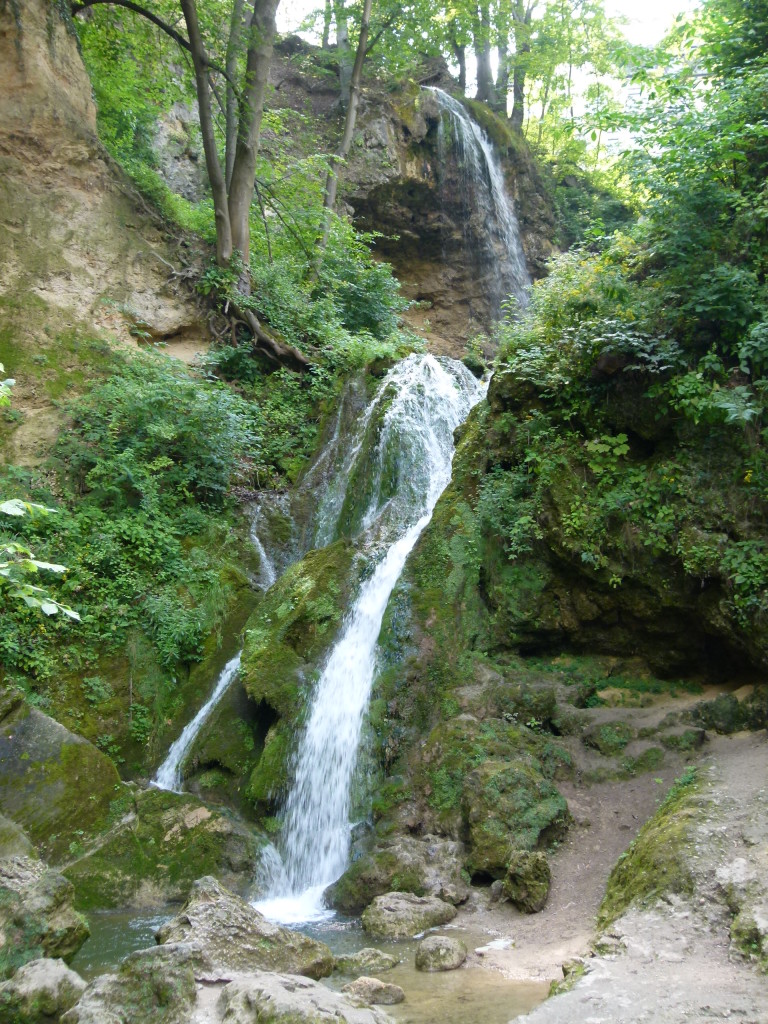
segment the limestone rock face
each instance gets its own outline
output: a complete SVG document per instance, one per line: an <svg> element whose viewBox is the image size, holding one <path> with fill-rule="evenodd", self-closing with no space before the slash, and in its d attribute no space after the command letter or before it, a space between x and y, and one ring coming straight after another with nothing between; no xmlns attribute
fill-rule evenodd
<svg viewBox="0 0 768 1024"><path fill-rule="evenodd" d="M542 852L515 851L510 858L503 886L504 895L520 909L528 913L534 913L542 910L546 903L549 893L551 878L550 870L546 855Z"/></svg>
<svg viewBox="0 0 768 1024"><path fill-rule="evenodd" d="M457 969L465 962L467 955L467 948L461 940L440 936L428 936L420 942L417 948L415 959L415 965L417 970L428 972L446 971Z"/></svg>
<svg viewBox="0 0 768 1024"><path fill-rule="evenodd" d="M54 862L67 852L73 821L77 822L77 828L87 831L105 817L121 781L112 761L90 743L39 711L22 705L0 722L0 806Z"/></svg>
<svg viewBox="0 0 768 1024"><path fill-rule="evenodd" d="M0 814L0 859L16 856L35 858L34 848L22 829L16 823Z"/></svg>
<svg viewBox="0 0 768 1024"><path fill-rule="evenodd" d="M89 933L87 923L73 908L74 891L70 882L59 874L47 868L42 862L28 858L14 857L0 861L0 976L7 977L26 962L43 957L70 959L84 943Z"/></svg>
<svg viewBox="0 0 768 1024"><path fill-rule="evenodd" d="M0 986L0 1020L19 1022L23 1024L47 1024L58 1019L76 1003L86 988L86 984L77 973L69 969L61 959L43 958L29 962L21 967L11 980Z"/></svg>
<svg viewBox="0 0 768 1024"><path fill-rule="evenodd" d="M162 927L157 936L160 943L192 943L204 949L207 957L217 966L230 971L271 970L318 978L329 975L333 968L333 957L328 947L301 934L273 924L246 902L228 891L212 877L205 877L196 882L182 912Z"/></svg>
<svg viewBox="0 0 768 1024"><path fill-rule="evenodd" d="M136 951L124 960L116 973L101 976L88 986L78 1003L61 1017L61 1024L179 1024L188 1024L196 1000L195 973L200 971L201 955L198 949L182 945L174 945Z"/></svg>
<svg viewBox="0 0 768 1024"><path fill-rule="evenodd" d="M344 986L342 991L354 999L370 1005L397 1005L405 1000L404 990L399 986L391 983L387 983L373 977L363 976Z"/></svg>
<svg viewBox="0 0 768 1024"><path fill-rule="evenodd" d="M395 939L405 938L414 936L428 928L449 923L456 915L456 907L434 897L418 897L410 893L392 892L374 899L362 916L363 928L368 934Z"/></svg>
<svg viewBox="0 0 768 1024"><path fill-rule="evenodd" d="M236 978L223 989L216 1008L221 1019L228 1024L327 1024L393 1024L392 1020L385 1012L372 1008L358 1008L344 997L309 979L294 976L262 972Z"/></svg>
<svg viewBox="0 0 768 1024"><path fill-rule="evenodd" d="M372 972L380 972L389 970L395 967L399 961L393 956L373 947L366 947L353 954L346 956L337 957L335 964L335 970L345 974L357 974L362 975Z"/></svg>

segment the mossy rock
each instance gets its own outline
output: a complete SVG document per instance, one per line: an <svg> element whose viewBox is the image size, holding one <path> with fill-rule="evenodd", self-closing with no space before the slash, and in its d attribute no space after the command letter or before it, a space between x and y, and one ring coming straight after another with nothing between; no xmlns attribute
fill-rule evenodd
<svg viewBox="0 0 768 1024"><path fill-rule="evenodd" d="M401 877L399 886L392 883L398 872L398 861L394 854L389 851L378 851L370 854L365 854L351 864L341 877L325 891L324 898L327 904L345 914L354 915L360 914L376 897L396 889L412 892L420 896L425 893L418 877L405 880L405 886Z"/></svg>
<svg viewBox="0 0 768 1024"><path fill-rule="evenodd" d="M691 717L695 723L700 723L704 728L723 734L731 734L749 727L750 716L745 706L732 694L722 694L710 701L700 702L691 712Z"/></svg>
<svg viewBox="0 0 768 1024"><path fill-rule="evenodd" d="M551 874L546 855L540 851L514 851L510 857L503 883L503 894L517 907L527 913L536 913L543 909L548 899L551 881Z"/></svg>
<svg viewBox="0 0 768 1024"><path fill-rule="evenodd" d="M287 720L280 720L269 729L265 739L264 746L260 757L250 776L247 787L248 799L263 813L272 813L289 791L290 762L295 740L295 731Z"/></svg>
<svg viewBox="0 0 768 1024"><path fill-rule="evenodd" d="M14 822L0 814L0 860L15 856L30 857L35 858L36 855L32 844L22 829Z"/></svg>
<svg viewBox="0 0 768 1024"><path fill-rule="evenodd" d="M106 822L111 802L121 789L120 779L112 761L94 746L38 710L21 704L0 723L0 807L25 831L32 842L54 865L70 854L70 844L83 836L97 832Z"/></svg>
<svg viewBox="0 0 768 1024"><path fill-rule="evenodd" d="M53 1024L78 1001L86 987L86 983L60 959L41 958L29 962L20 967L11 980L0 986L0 1020L7 1024Z"/></svg>
<svg viewBox="0 0 768 1024"><path fill-rule="evenodd" d="M587 746L595 749L605 756L614 756L620 754L637 734L634 728L621 721L612 721L594 725L586 730L582 736L583 743Z"/></svg>
<svg viewBox="0 0 768 1024"><path fill-rule="evenodd" d="M489 760L475 768L468 776L463 787L462 805L468 828L469 853L465 866L473 877L501 879L506 871L511 849L529 850L561 836L567 826L568 812L566 801L549 780L545 779L531 760L521 757L513 761Z"/></svg>
<svg viewBox="0 0 768 1024"><path fill-rule="evenodd" d="M663 804L652 818L644 824L637 837L612 870L598 917L599 927L605 928L634 904L647 905L667 894L691 894L694 884L689 865L689 849L693 841L693 832L701 817L699 787L696 771L688 768L681 779L673 786Z"/></svg>
<svg viewBox="0 0 768 1024"><path fill-rule="evenodd" d="M260 842L259 837L244 825L202 804L195 797L151 789L120 802L112 811L116 822L90 853L88 849L64 871L76 886L78 907L85 910L131 905L157 905L186 896L193 881L203 875L214 874L232 888L244 888L250 881Z"/></svg>

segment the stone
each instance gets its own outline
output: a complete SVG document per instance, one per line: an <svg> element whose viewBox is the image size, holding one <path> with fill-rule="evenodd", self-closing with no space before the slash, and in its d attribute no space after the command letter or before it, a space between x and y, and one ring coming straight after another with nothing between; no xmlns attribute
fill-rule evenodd
<svg viewBox="0 0 768 1024"><path fill-rule="evenodd" d="M0 986L0 1020L18 1022L22 1024L47 1024L58 1019L77 1002L86 988L86 982L75 972L69 969L62 959L41 958L24 964L9 981Z"/></svg>
<svg viewBox="0 0 768 1024"><path fill-rule="evenodd" d="M327 946L308 937L270 922L246 901L227 890L213 877L204 877L194 883L189 897L181 912L158 930L157 939L160 943L193 943L202 948L213 963L226 971L268 970L292 973L317 979L332 974L334 962L332 954Z"/></svg>
<svg viewBox="0 0 768 1024"><path fill-rule="evenodd" d="M43 957L71 959L88 937L89 931L86 920L73 910L74 888L68 880L39 861L23 857L13 857L0 861L0 977L8 977L26 962Z"/></svg>
<svg viewBox="0 0 768 1024"><path fill-rule="evenodd" d="M503 888L504 895L519 909L527 913L539 912L545 906L549 893L551 878L550 868L545 854L540 851L514 851L510 858Z"/></svg>
<svg viewBox="0 0 768 1024"><path fill-rule="evenodd" d="M73 827L86 832L96 829L106 820L111 802L120 788L120 779L113 762L93 745L38 710L22 704L0 723L0 806L52 863L69 856L69 844L73 836Z"/></svg>
<svg viewBox="0 0 768 1024"><path fill-rule="evenodd" d="M345 996L331 991L317 982L301 977L263 972L257 972L234 980L223 989L216 1008L227 1024L329 1024L393 1024L392 1019L383 1011L372 1008L355 1007Z"/></svg>
<svg viewBox="0 0 768 1024"><path fill-rule="evenodd" d="M427 937L420 942L416 950L415 961L416 969L425 972L433 972L453 970L461 967L467 957L467 948L460 940L442 936L433 935Z"/></svg>
<svg viewBox="0 0 768 1024"><path fill-rule="evenodd" d="M369 1005L397 1005L405 1000L404 990L396 984L384 982L374 977L362 976L342 987L342 992L355 999Z"/></svg>
<svg viewBox="0 0 768 1024"><path fill-rule="evenodd" d="M362 915L362 925L367 934L396 939L412 937L431 927L443 925L451 921L456 915L456 907L435 897L418 897L410 893L393 892L375 898Z"/></svg>
<svg viewBox="0 0 768 1024"><path fill-rule="evenodd" d="M195 975L210 969L198 948L181 944L149 948L134 952L122 961L116 973L101 976L89 984L78 1003L61 1017L61 1024L175 1024L188 1024L196 1001Z"/></svg>
<svg viewBox="0 0 768 1024"><path fill-rule="evenodd" d="M427 835L422 838L403 836L389 840L379 848L354 861L340 879L325 891L326 903L346 914L358 915L375 897L393 891L412 891L416 895L432 895L457 905L466 901L470 890L460 875L464 850L459 842L432 835Z"/></svg>
<svg viewBox="0 0 768 1024"><path fill-rule="evenodd" d="M366 947L353 954L337 957L335 963L335 970L345 974L357 974L362 975L368 972L378 972L390 970L398 964L398 958L373 947Z"/></svg>

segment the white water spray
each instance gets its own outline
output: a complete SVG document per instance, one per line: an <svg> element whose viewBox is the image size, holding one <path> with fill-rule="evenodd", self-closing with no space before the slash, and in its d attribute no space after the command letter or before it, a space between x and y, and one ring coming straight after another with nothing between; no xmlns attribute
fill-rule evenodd
<svg viewBox="0 0 768 1024"><path fill-rule="evenodd" d="M410 356L391 370L361 422L360 432L351 445L355 458L370 459L365 473L367 502L360 524L364 537L386 549L370 578L364 583L320 677L295 762L295 781L286 803L282 843L282 869L278 869L274 856L269 857L270 883L269 897L257 905L267 916L287 923L315 919L327 915L321 904L322 891L346 869L350 846L350 790L357 759L362 722L375 672L377 641L387 602L409 554L430 519L437 500L450 478L454 431L483 393L483 388L459 362L439 362L431 356ZM362 434L377 429L378 439L372 453ZM347 480L364 479L354 464L348 467ZM341 504L337 495L332 499L338 509Z"/></svg>
<svg viewBox="0 0 768 1024"><path fill-rule="evenodd" d="M240 651L227 663L220 674L215 687L209 699L187 725L177 740L173 743L165 760L161 765L151 783L154 787L178 793L182 791L182 773L184 762L198 733L220 699L231 684L239 670L242 652Z"/></svg>
<svg viewBox="0 0 768 1024"><path fill-rule="evenodd" d="M446 141L445 122L450 123L452 140L458 159L465 186L462 190L465 201L476 208L483 231L474 242L485 250L485 261L492 271L488 283L494 318L500 317L503 303L511 294L522 308L528 304L528 293L531 283L520 238L519 228L512 201L507 192L499 160L488 137L459 101L439 88L427 87L435 96L443 116L438 133L439 155L442 163L445 158Z"/></svg>

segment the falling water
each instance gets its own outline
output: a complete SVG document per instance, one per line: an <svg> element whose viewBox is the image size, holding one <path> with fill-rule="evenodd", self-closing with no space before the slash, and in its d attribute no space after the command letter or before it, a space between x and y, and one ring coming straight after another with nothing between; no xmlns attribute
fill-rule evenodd
<svg viewBox="0 0 768 1024"><path fill-rule="evenodd" d="M159 768L151 784L157 788L178 793L182 791L182 770L184 762L200 729L239 671L242 651L240 651L227 663L220 674L211 696L185 728L177 740L173 743L165 760Z"/></svg>
<svg viewBox="0 0 768 1024"><path fill-rule="evenodd" d="M502 304L511 294L521 306L527 305L530 280L520 239L518 224L511 199L507 193L501 167L492 144L480 126L471 118L463 105L452 96L435 87L426 87L435 95L442 114L438 135L438 147L441 166L445 165L446 129L448 124L463 180L460 192L466 203L474 207L481 228L466 242L481 249L491 272L488 287L493 317L498 320L502 311ZM472 219L469 215L464 221L468 226Z"/></svg>
<svg viewBox="0 0 768 1024"><path fill-rule="evenodd" d="M412 355L391 370L363 418L350 448L356 453L344 476L346 487L329 499L340 514L346 503L346 491L353 487L366 498L362 514L357 517L358 534L383 553L374 571L362 587L320 677L295 762L295 782L285 805L281 869L270 859L271 887L267 899L257 906L268 916L284 921L308 920L322 915L321 892L346 869L350 845L350 789L355 768L363 717L374 676L377 640L387 602L409 554L430 519L435 503L450 478L454 431L482 395L484 389L459 362ZM365 439L375 437L373 448Z"/></svg>

